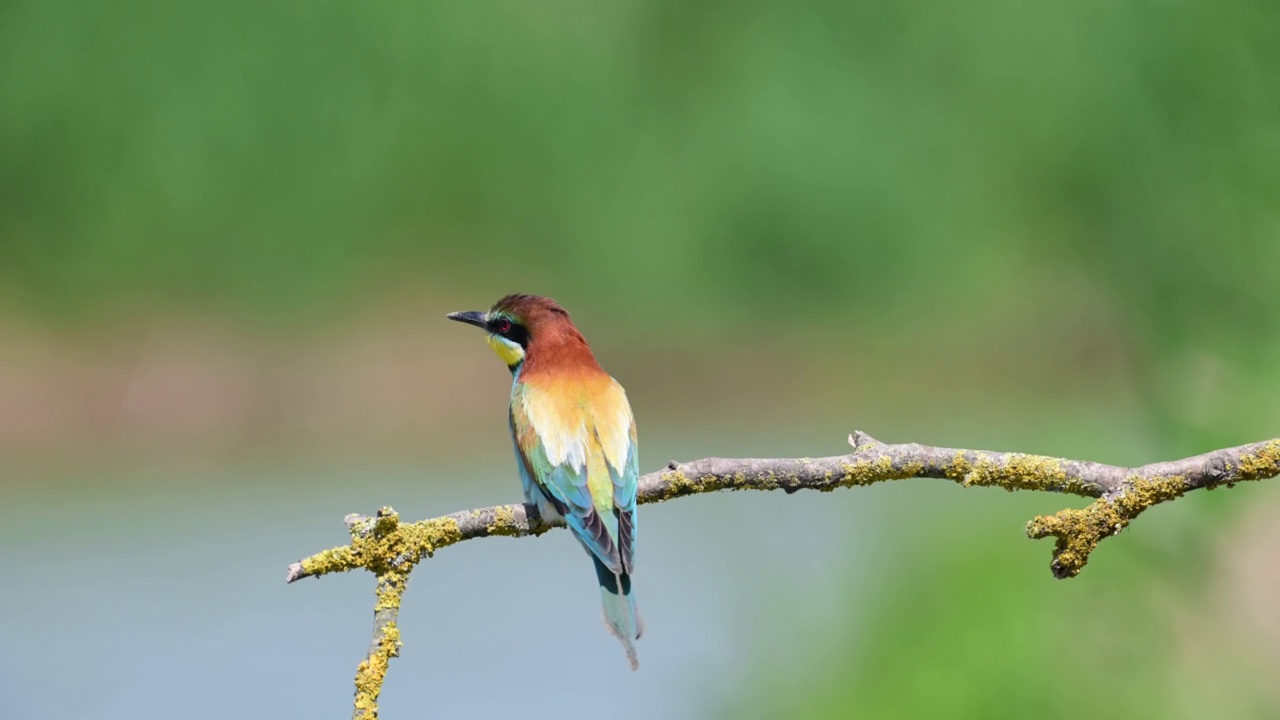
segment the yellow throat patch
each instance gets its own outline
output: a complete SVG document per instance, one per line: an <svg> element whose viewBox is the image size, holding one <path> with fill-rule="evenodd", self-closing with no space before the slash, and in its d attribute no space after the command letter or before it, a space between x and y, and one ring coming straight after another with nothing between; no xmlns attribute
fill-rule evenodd
<svg viewBox="0 0 1280 720"><path fill-rule="evenodd" d="M498 356L505 362L508 367L513 367L519 364L524 358L524 349L518 344L496 334L490 334L486 336L489 345Z"/></svg>

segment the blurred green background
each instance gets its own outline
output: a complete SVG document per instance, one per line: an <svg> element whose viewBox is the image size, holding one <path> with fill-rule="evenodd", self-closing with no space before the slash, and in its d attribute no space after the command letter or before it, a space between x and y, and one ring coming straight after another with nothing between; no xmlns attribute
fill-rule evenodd
<svg viewBox="0 0 1280 720"><path fill-rule="evenodd" d="M333 578L286 589L278 580L287 562L342 540L341 515L390 503L415 518L519 497L505 427L506 372L474 334L443 321L445 311L483 308L508 291L546 293L565 303L637 409L646 471L674 457L836 455L854 428L886 440L1037 452L1134 465L1280 435L1280 6L1268 1L873 2L223 3L217 5L11 0L0 5L0 597L0 687L17 716L110 717L345 713L351 672L367 641L369 578ZM1056 583L1048 573L1049 545L1024 539L1024 521L1079 501L968 490L920 481L825 495L704 497L647 508L640 596L649 628L634 677L598 623L590 576L568 537L466 544L425 564L406 597L404 650L383 697L386 718L519 710L527 717L562 717L566 707L609 707L608 717L892 718L1277 717L1280 662L1278 490L1262 486L1195 495L1153 511L1101 548L1081 578ZM575 682L560 688L535 669L550 663Z"/></svg>

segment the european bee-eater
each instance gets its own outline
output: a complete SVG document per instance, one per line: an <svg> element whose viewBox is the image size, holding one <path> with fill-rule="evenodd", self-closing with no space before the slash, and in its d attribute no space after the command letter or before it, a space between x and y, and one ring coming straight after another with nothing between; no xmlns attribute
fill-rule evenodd
<svg viewBox="0 0 1280 720"><path fill-rule="evenodd" d="M562 518L593 560L602 595L604 623L623 645L633 671L639 667L633 641L640 638L644 627L631 590L636 532L638 467L636 431L633 415L622 386L600 367L582 334L575 327L565 309L549 298L517 294L502 298L488 311L453 312L447 317L485 329L489 345L510 369L513 379L510 400L509 422L525 498L546 519Z"/></svg>

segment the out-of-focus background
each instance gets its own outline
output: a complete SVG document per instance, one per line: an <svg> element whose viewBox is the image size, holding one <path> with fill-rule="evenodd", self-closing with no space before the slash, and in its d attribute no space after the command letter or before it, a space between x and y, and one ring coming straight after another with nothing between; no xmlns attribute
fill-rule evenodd
<svg viewBox="0 0 1280 720"><path fill-rule="evenodd" d="M1135 465L1280 435L1280 11L1271 0L869 3L865 2L367 3L157 3L9 0L0 7L0 687L6 717L97 718L343 715L371 622L372 579L356 574L284 586L286 564L344 539L341 516L390 503L411 519L519 498L506 428L507 373L474 330L444 321L446 311L483 308L509 291L547 293L564 303L632 398L646 471L677 457L837 455L854 428L893 441L1029 451ZM519 710L522 717L703 718L1277 717L1280 663L1280 488L1259 485L1196 495L1154 510L1102 547L1079 579L1052 580L1049 544L1025 539L1023 522L1081 501L910 481L824 495L722 494L645 507L637 591L649 627L634 676L601 624L591 570L569 535L465 543L425 563L414 576L402 617L404 648L383 694L384 717L476 717Z"/></svg>

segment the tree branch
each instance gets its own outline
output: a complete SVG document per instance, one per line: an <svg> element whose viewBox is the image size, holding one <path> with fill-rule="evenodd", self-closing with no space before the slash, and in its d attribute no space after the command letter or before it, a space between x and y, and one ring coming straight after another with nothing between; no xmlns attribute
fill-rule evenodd
<svg viewBox="0 0 1280 720"><path fill-rule="evenodd" d="M665 469L640 477L637 501L643 504L721 490L782 490L788 494L802 489L831 490L915 477L945 479L961 485L1063 493L1097 499L1084 509L1067 509L1031 520L1025 529L1031 538L1056 537L1051 570L1058 579L1076 576L1086 564L1092 551L1105 538L1118 533L1146 509L1189 492L1280 475L1280 438L1216 451L1184 459L1129 468L1082 461L1016 453L943 448L914 444L886 445L859 431L849 437L852 454L814 459L703 459L688 463L671 462ZM400 645L396 616L409 574L423 557L464 540L497 535L517 537L540 534L564 522L543 520L532 505L510 504L464 511L403 525L392 508L383 508L373 519L351 514L345 519L353 542L309 557L288 567L287 581L362 568L372 571L378 579L373 642L356 675L355 718L377 718L376 703L390 658L396 656Z"/></svg>

